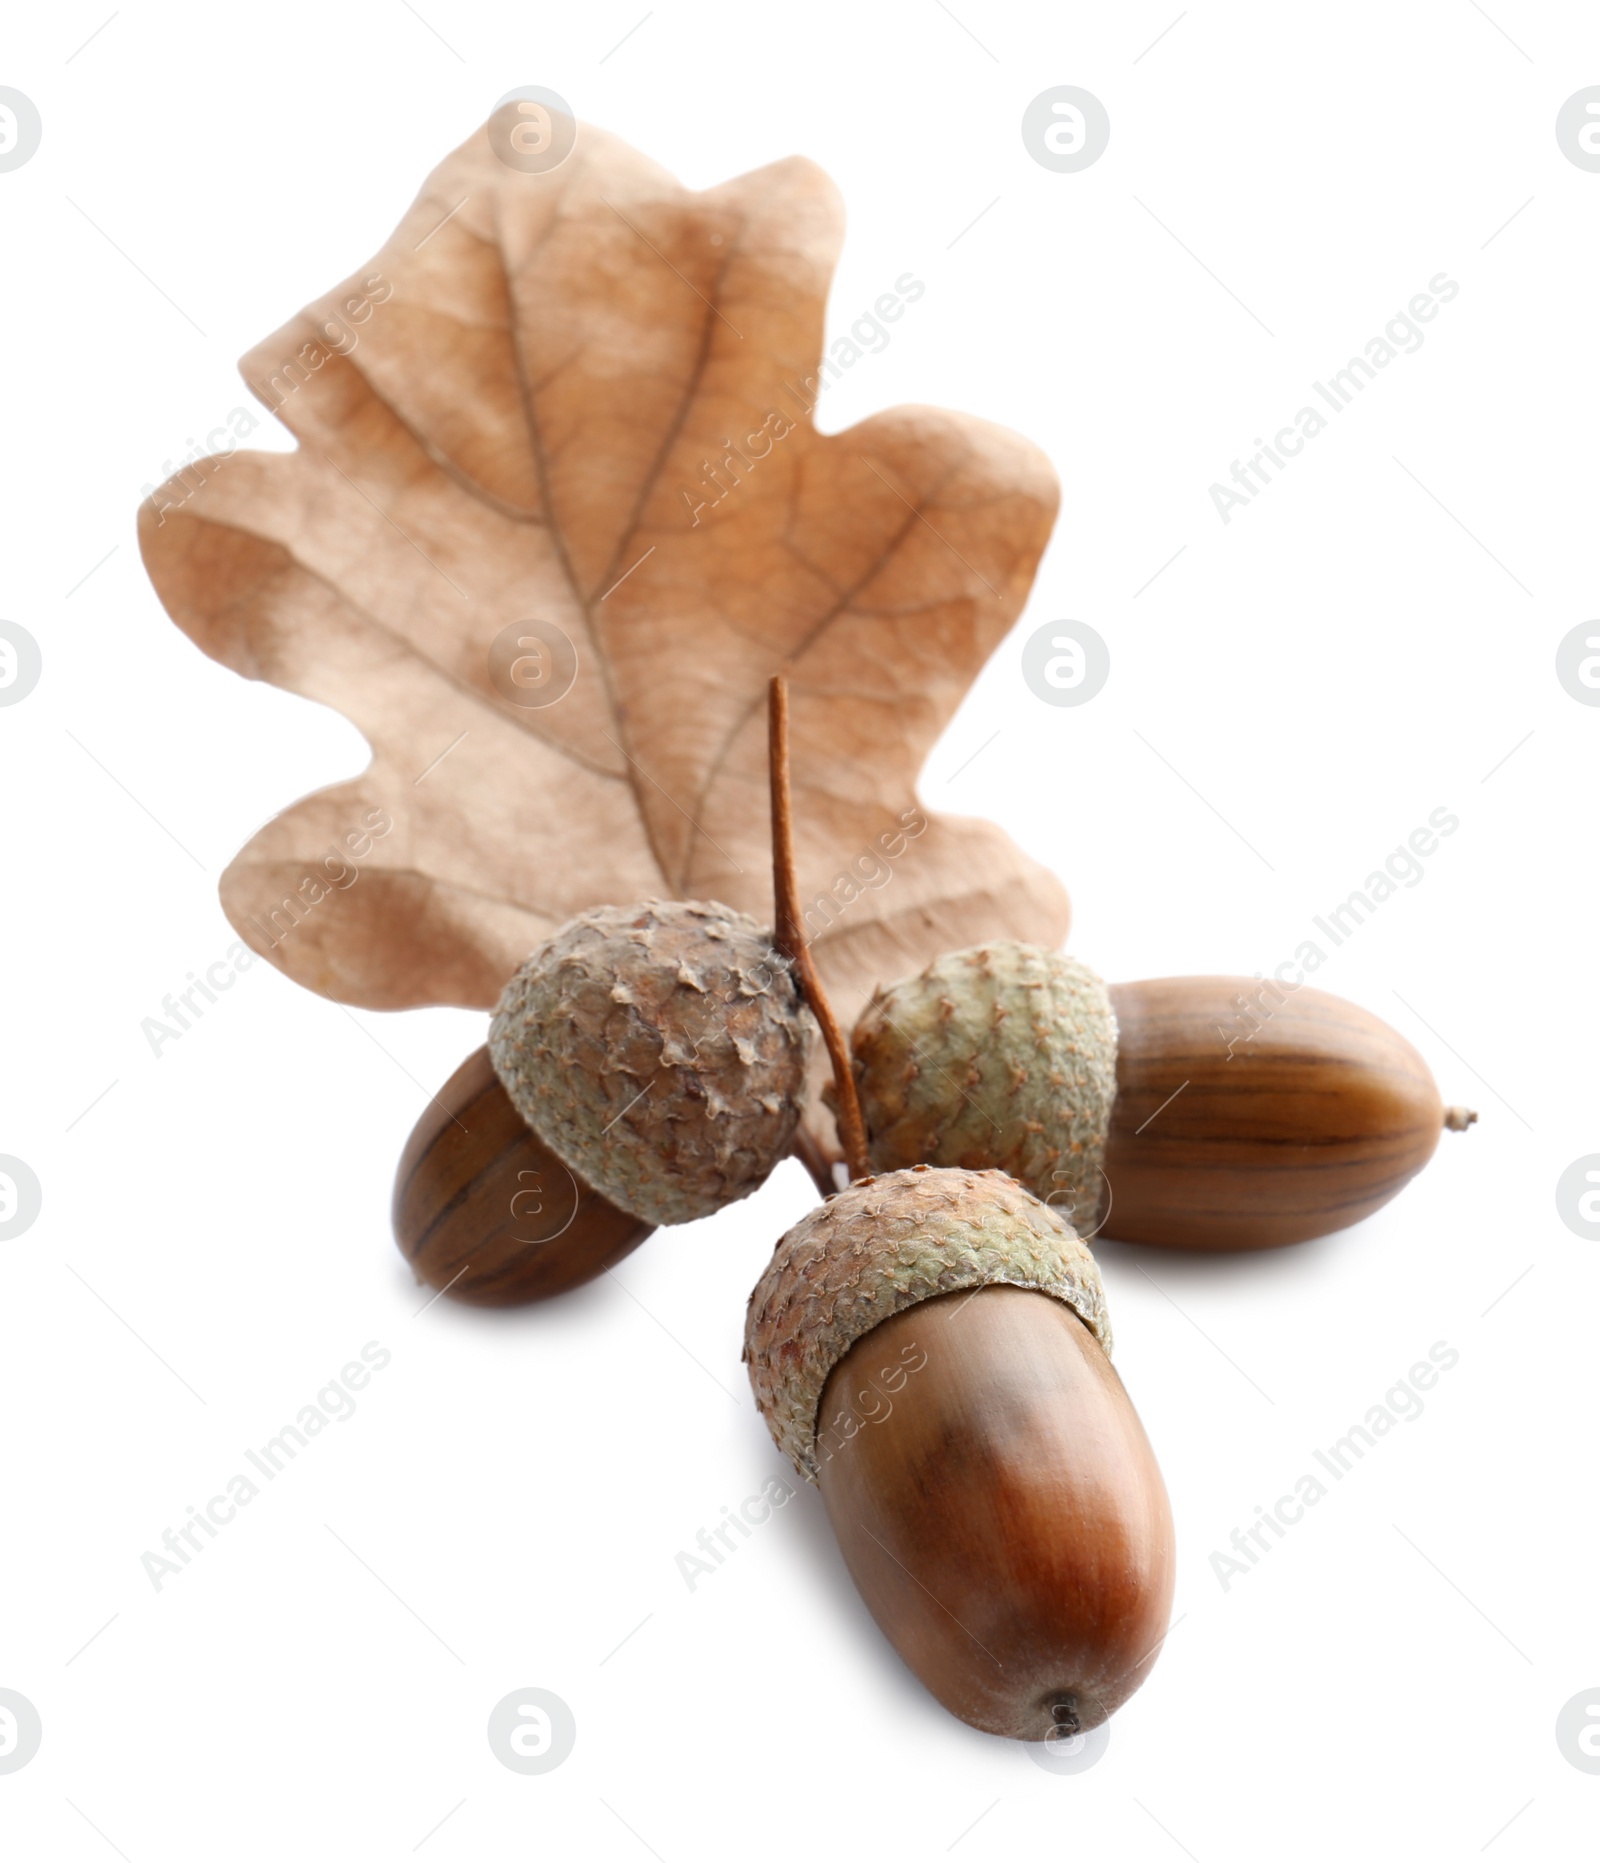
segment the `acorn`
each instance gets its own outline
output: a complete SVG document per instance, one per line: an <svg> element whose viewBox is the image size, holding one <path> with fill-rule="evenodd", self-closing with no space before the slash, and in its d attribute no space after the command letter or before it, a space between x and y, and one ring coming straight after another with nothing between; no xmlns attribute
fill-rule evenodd
<svg viewBox="0 0 1600 1863"><path fill-rule="evenodd" d="M488 1051L481 1046L456 1070L419 1120L402 1154L393 1192L392 1223L397 1242L420 1281L465 1303L501 1308L545 1299L587 1282L622 1260L653 1232L653 1225L615 1207L572 1173L529 1129L496 1075Z"/></svg>
<svg viewBox="0 0 1600 1863"><path fill-rule="evenodd" d="M1001 1171L918 1166L873 1177L848 1049L815 971L799 912L792 843L785 685L775 678L768 695L777 948L790 959L830 1050L842 1146L856 1179L783 1236L748 1305L744 1354L755 1398L777 1445L821 1492L847 1565L870 1611L907 1664L949 1711L981 1730L1028 1741L1058 1738L1098 1726L1145 1679L1166 1633L1174 1578L1172 1522L1165 1487L1138 1418L1109 1360L1111 1336L1099 1274L1090 1252L1061 1215Z"/></svg>
<svg viewBox="0 0 1600 1863"><path fill-rule="evenodd" d="M716 902L650 900L629 908L601 907L578 915L535 950L506 985L492 1020L488 1047L470 1056L424 1112L403 1150L391 1213L397 1242L421 1280L468 1303L507 1305L547 1298L593 1278L630 1253L655 1227L705 1216L758 1188L797 1135L815 1024L791 970L753 919Z"/></svg>
<svg viewBox="0 0 1600 1863"><path fill-rule="evenodd" d="M1108 986L1080 960L1021 943L997 942L943 956L916 976L876 992L852 1031L854 1070L874 1169L891 1170L920 1162L1007 1171L1090 1235L1199 1250L1259 1248L1297 1242L1348 1226L1380 1207L1429 1161L1442 1129L1464 1129L1477 1115L1443 1106L1429 1068L1411 1044L1369 1012L1318 990L1223 977L1181 978Z"/></svg>
<svg viewBox="0 0 1600 1863"><path fill-rule="evenodd" d="M579 914L533 952L507 984L492 1020L488 1052L515 1109L556 1157L616 1207L654 1226L703 1218L756 1190L791 1146L802 1109L814 1027L799 987L754 919L716 902L648 900L631 908L603 907Z"/></svg>
<svg viewBox="0 0 1600 1863"><path fill-rule="evenodd" d="M857 1181L788 1231L751 1297L744 1350L754 1395L775 1440L803 1476L818 1483L848 1568L869 1610L909 1667L950 1712L985 1732L1034 1742L1088 1730L1104 1721L1148 1676L1168 1627L1174 1578L1173 1530L1166 1490L1145 1433L1109 1358L1111 1336L1098 1272L1089 1251L1057 1213L1000 1172L918 1167Z"/></svg>

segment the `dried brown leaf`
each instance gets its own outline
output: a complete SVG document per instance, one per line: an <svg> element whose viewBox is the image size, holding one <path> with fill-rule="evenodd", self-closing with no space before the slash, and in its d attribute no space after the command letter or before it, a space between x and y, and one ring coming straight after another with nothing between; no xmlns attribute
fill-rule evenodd
<svg viewBox="0 0 1600 1863"><path fill-rule="evenodd" d="M837 193L821 170L797 157L696 194L612 137L581 127L573 154L546 175L503 166L482 129L441 165L375 261L244 358L245 380L300 441L292 454L242 451L189 468L145 502L139 524L145 563L168 612L206 652L236 670L338 708L366 734L374 759L360 778L303 799L261 829L223 874L221 902L242 937L299 982L336 1000L386 1009L440 1002L487 1008L529 948L582 908L658 895L711 898L771 919L764 685L776 670L790 679L799 872L819 964L847 1019L876 980L908 974L939 952L1000 934L1055 945L1068 922L1063 888L987 821L921 815L914 789L926 753L1023 603L1058 502L1050 464L1019 436L973 418L922 407L894 409L831 437L812 426L827 291L843 228ZM491 678L490 647L514 622L557 625L576 647L578 675L560 702L526 710ZM371 810L394 824L356 858ZM332 843L359 878L322 863Z"/></svg>

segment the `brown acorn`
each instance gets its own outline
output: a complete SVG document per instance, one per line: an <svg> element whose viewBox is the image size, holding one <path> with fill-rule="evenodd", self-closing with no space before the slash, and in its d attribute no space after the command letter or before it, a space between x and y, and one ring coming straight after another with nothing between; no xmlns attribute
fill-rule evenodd
<svg viewBox="0 0 1600 1863"><path fill-rule="evenodd" d="M905 1662L950 1712L986 1732L1034 1742L1100 1725L1147 1677L1168 1627L1174 1574L1173 1532L1166 1491L1144 1431L1106 1352L1111 1339L1097 1270L1089 1253L1060 1217L1002 1173L921 1167L855 1182L786 1234L751 1299L745 1352L754 1393L777 1443L820 1489L848 1567L869 1609Z"/></svg>
<svg viewBox="0 0 1600 1863"><path fill-rule="evenodd" d="M422 1115L404 1149L395 1180L391 1218L396 1240L421 1281L468 1304L503 1307L545 1299L591 1280L633 1251L653 1230L653 1226L614 1207L563 1165L523 1122L502 1085L485 1048L479 1048L460 1066Z"/></svg>
<svg viewBox="0 0 1600 1863"><path fill-rule="evenodd" d="M660 1224L693 1221L755 1191L788 1150L800 1116L813 1024L796 983L755 921L716 902L651 900L627 908L599 907L579 914L533 951L502 991L486 1047L468 1060L425 1111L403 1153L392 1204L396 1238L421 1279L458 1299L503 1306L545 1298L592 1278L628 1253Z"/></svg>
<svg viewBox="0 0 1600 1863"><path fill-rule="evenodd" d="M1477 1115L1443 1104L1426 1061L1399 1033L1363 1008L1309 986L1286 993L1249 978L1189 977L1111 985L1117 1028L1116 1090L1104 1152L1105 1200L1100 1215L1103 1234L1123 1240L1205 1250L1259 1248L1306 1240L1353 1224L1382 1206L1430 1161L1442 1130L1463 1130Z"/></svg>
<svg viewBox="0 0 1600 1863"><path fill-rule="evenodd" d="M1042 1741L1096 1727L1145 1679L1166 1633L1173 1585L1172 1527L1166 1491L1146 1437L1108 1358L1111 1338L1097 1266L1064 1217L999 1170L917 1167L873 1177L847 1049L812 964L798 909L790 821L785 690L772 681L769 717L778 949L791 959L832 1058L841 1138L855 1179L784 1235L750 1300L744 1353L756 1401L776 1442L804 1477L818 1482L847 1564L870 1611L908 1665L950 1712L988 1733Z"/></svg>
<svg viewBox="0 0 1600 1863"><path fill-rule="evenodd" d="M1460 1129L1476 1115L1443 1107L1427 1065L1407 1041L1365 1010L1309 987L1283 988L1235 978L1197 977L1109 986L1076 958L1002 941L950 954L913 977L875 994L853 1030L854 1066L875 1169L889 1170L920 1162L1006 1170L1073 1221L1082 1233L1191 1249L1251 1249L1299 1241L1347 1226L1380 1207L1426 1164L1444 1127Z"/></svg>

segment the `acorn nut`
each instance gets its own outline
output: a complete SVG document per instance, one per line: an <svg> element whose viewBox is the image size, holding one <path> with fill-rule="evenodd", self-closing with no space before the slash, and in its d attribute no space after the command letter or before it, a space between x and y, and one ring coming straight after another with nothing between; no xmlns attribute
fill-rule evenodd
<svg viewBox="0 0 1600 1863"><path fill-rule="evenodd" d="M943 956L918 975L875 993L852 1031L854 1070L875 1168L889 1170L919 1162L1007 1170L1087 1233L1190 1249L1256 1248L1300 1241L1347 1226L1381 1206L1427 1163L1442 1128L1460 1129L1476 1115L1443 1106L1430 1072L1413 1046L1367 1011L1308 986L1285 990L1253 980L1202 976L1107 986L1080 960L1019 943L999 942Z"/></svg>
<svg viewBox="0 0 1600 1863"><path fill-rule="evenodd" d="M504 989L491 1025L489 1045L465 1062L423 1113L403 1153L393 1196L395 1238L421 1280L468 1303L503 1305L546 1298L595 1277L628 1253L657 1226L702 1217L758 1188L796 1135L815 1025L792 974L753 919L714 902L648 901L631 908L602 907L579 915L533 952Z"/></svg>
<svg viewBox="0 0 1600 1863"><path fill-rule="evenodd" d="M432 1099L407 1142L396 1174L391 1217L396 1240L420 1281L467 1304L502 1307L545 1299L587 1282L625 1257L653 1232L653 1226L613 1206L569 1171L527 1127L498 1079L486 1048L477 1049Z"/></svg>
<svg viewBox="0 0 1600 1863"><path fill-rule="evenodd" d="M786 682L775 676L768 691L777 948L792 964L829 1049L841 1144L856 1180L787 1232L749 1300L744 1354L757 1403L774 1438L803 1476L818 1482L846 1562L869 1609L908 1665L951 1712L984 1731L1038 1741L1101 1723L1146 1676L1166 1632L1174 1577L1169 1501L1152 1452L1108 1356L1111 1334L1093 1257L1061 1216L1001 1171L916 1167L873 1177L847 1040L827 999L804 933L793 845Z"/></svg>
<svg viewBox="0 0 1600 1863"><path fill-rule="evenodd" d="M750 1301L744 1351L756 1400L777 1443L820 1489L850 1572L870 1611L907 1664L951 1713L987 1732L1030 1741L1088 1729L1105 1720L1149 1674L1168 1626L1174 1577L1173 1530L1165 1487L1140 1421L1109 1359L1110 1333L1098 1271L1088 1250L1058 1214L1000 1172L918 1167L860 1181L812 1212L784 1236Z"/></svg>

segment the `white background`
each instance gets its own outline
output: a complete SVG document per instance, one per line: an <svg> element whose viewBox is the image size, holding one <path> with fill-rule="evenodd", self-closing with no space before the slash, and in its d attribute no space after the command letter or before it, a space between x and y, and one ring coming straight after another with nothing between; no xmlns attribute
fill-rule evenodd
<svg viewBox="0 0 1600 1863"><path fill-rule="evenodd" d="M317 1857L982 1856L1566 1858L1592 1854L1600 1784L1562 1759L1553 1732L1561 1704L1599 1682L1592 1372L1600 1256L1556 1215L1557 1175L1596 1149L1593 779L1600 719L1556 682L1556 643L1595 611L1600 183L1557 149L1557 107L1600 76L1600 15L1575 4L1316 5L1206 4L1157 6L661 5L645 7L452 4L390 4L125 5L97 4L16 10L0 69L43 113L40 153L0 181L5 399L0 610L43 644L39 689L0 717L6 889L0 1146L38 1171L44 1214L0 1251L1 1678L44 1717L39 1757L0 1781L0 1843L17 1858ZM1064 508L1029 607L928 763L925 803L995 817L1072 888L1075 949L1112 978L1271 968L1436 807L1461 828L1314 980L1391 1020L1482 1119L1392 1205L1354 1230L1264 1258L1197 1260L1104 1246L1120 1367L1167 1473L1181 1543L1175 1632L1094 1770L1064 1778L950 1718L907 1676L858 1603L809 1490L690 1593L674 1556L780 1469L737 1364L744 1300L777 1235L813 1201L798 1164L711 1222L656 1237L614 1277L552 1307L500 1316L422 1304L386 1227L393 1163L430 1091L483 1036L466 1013L350 1014L261 965L157 1060L139 1024L231 943L215 878L263 819L367 761L343 719L211 664L166 619L141 570L132 529L140 491L247 398L233 360L376 251L432 166L519 83L543 83L698 187L800 151L836 178L851 216L830 334L910 269L928 291L823 406L830 428L907 399L966 409L1021 429L1055 460ZM1461 294L1271 489L1224 526L1207 491L1442 270ZM158 1595L139 1562L372 1339L394 1354L360 1402ZM1227 1591L1209 1560L1441 1339L1461 1354L1430 1400ZM576 1752L547 1777L506 1771L484 1737L490 1707L524 1684L555 1690L577 1715ZM1018 672L1027 633L1070 615L1110 643L1111 681L1081 709L1040 704ZM1037 166L1018 133L1028 100L1061 82L1088 87L1110 111L1109 152L1076 176Z"/></svg>

